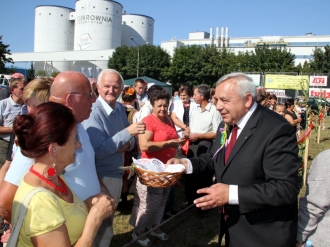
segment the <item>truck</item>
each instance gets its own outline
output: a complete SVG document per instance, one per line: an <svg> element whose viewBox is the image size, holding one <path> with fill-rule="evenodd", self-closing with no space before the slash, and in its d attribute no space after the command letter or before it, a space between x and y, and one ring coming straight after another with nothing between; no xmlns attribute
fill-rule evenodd
<svg viewBox="0 0 330 247"><path fill-rule="evenodd" d="M0 87L2 88L6 88L10 85L9 84L11 78L11 75L0 74Z"/></svg>

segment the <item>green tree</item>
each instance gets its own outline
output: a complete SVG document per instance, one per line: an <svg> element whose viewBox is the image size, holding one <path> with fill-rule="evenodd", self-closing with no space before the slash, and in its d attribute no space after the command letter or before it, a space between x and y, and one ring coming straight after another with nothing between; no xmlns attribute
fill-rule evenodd
<svg viewBox="0 0 330 247"><path fill-rule="evenodd" d="M310 63L306 61L305 61L303 65L302 66L300 62L296 67L296 72L298 73L305 74L309 74L313 72L311 68L310 67Z"/></svg>
<svg viewBox="0 0 330 247"><path fill-rule="evenodd" d="M310 62L310 66L312 71L318 73L329 73L330 69L330 46L328 45L323 48L315 48L312 55L313 57L312 61Z"/></svg>
<svg viewBox="0 0 330 247"><path fill-rule="evenodd" d="M294 65L295 55L291 53L291 51L283 47L268 47L270 46L263 44L265 45L259 46L258 45L255 49L256 60L254 61L256 62L255 66L255 71L266 72L292 72L296 69Z"/></svg>
<svg viewBox="0 0 330 247"><path fill-rule="evenodd" d="M35 79L35 70L32 62L30 65L30 69L27 70L27 81L31 81L31 80Z"/></svg>
<svg viewBox="0 0 330 247"><path fill-rule="evenodd" d="M38 70L36 74L37 77L46 77L47 75L46 71L44 70Z"/></svg>
<svg viewBox="0 0 330 247"><path fill-rule="evenodd" d="M57 71L54 71L51 73L51 77L54 78L61 72Z"/></svg>
<svg viewBox="0 0 330 247"><path fill-rule="evenodd" d="M255 53L252 51L247 51L245 52L238 52L238 54L236 56L235 71L244 72L256 72L257 70L257 65L256 67L257 62Z"/></svg>
<svg viewBox="0 0 330 247"><path fill-rule="evenodd" d="M130 48L126 46L120 46L122 47L117 47L112 55L112 56L108 61L108 68L114 69L121 73L121 74L123 77L124 78L128 78L128 74L127 69L128 71L127 63L130 51Z"/></svg>
<svg viewBox="0 0 330 247"><path fill-rule="evenodd" d="M164 51L160 46L144 45L137 47L128 47L126 46L117 48L108 62L108 68L112 68L120 72L125 79L137 77L137 71L138 55L139 57L139 76L147 76L161 81L165 81L164 71L169 67L170 63L170 58L169 54Z"/></svg>
<svg viewBox="0 0 330 247"><path fill-rule="evenodd" d="M185 82L191 87L201 84L207 84L213 87L219 78L224 75L235 70L236 58L235 54L230 49L219 49L214 46L201 46L194 45L190 46L184 46L175 49L171 64L169 68L166 72L168 78L174 87L178 87L180 83Z"/></svg>
<svg viewBox="0 0 330 247"><path fill-rule="evenodd" d="M6 68L6 73L9 74L13 74L17 72L17 67L16 67L12 65L8 68Z"/></svg>
<svg viewBox="0 0 330 247"><path fill-rule="evenodd" d="M8 63L14 63L12 59L13 58L7 58L6 55L11 55L10 50L9 48L8 50L9 45L7 45L3 44L2 40L2 36L0 34L0 73L4 74L8 73L8 69L6 67L5 69L5 64Z"/></svg>
<svg viewBox="0 0 330 247"><path fill-rule="evenodd" d="M202 71L204 63L203 60L206 59L202 57L203 47L195 45L190 46L183 46L175 49L171 64L169 68L166 73L167 77L173 85L177 87L181 83L187 83L191 87L204 83L205 83L203 76L203 72Z"/></svg>

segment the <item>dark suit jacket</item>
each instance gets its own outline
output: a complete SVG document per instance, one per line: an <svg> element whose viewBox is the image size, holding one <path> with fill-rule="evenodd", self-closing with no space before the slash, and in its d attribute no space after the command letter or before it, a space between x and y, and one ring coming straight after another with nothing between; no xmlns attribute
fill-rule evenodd
<svg viewBox="0 0 330 247"><path fill-rule="evenodd" d="M297 223L297 197L299 192L298 179L298 170L300 163L298 156L298 150L296 136L292 127L283 117L258 104L256 109L241 132L231 152L226 165L224 165L224 150L222 150L212 159L220 145L221 134L218 130L213 146L207 153L191 159L194 174L206 169L215 170L217 182L233 185L238 185L238 193L239 205L224 205L227 225L230 238L230 246L240 247L244 246L263 247L284 247L295 246ZM223 127L223 122L219 127Z"/></svg>

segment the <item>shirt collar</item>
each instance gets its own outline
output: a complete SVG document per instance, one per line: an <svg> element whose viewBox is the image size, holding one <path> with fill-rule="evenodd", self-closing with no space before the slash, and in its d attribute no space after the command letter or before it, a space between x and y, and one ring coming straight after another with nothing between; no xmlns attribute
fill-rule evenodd
<svg viewBox="0 0 330 247"><path fill-rule="evenodd" d="M257 104L255 101L253 105L251 108L243 117L240 121L238 121L237 125L241 131L244 128L247 122L255 110L257 106Z"/></svg>
<svg viewBox="0 0 330 247"><path fill-rule="evenodd" d="M204 109L205 112L205 110L210 111L212 106L212 103L209 102ZM201 109L201 107L199 103L197 107L201 110L199 111L203 111Z"/></svg>
<svg viewBox="0 0 330 247"><path fill-rule="evenodd" d="M100 96L99 95L98 99L101 103L107 114L110 115L112 112L113 111L117 108L117 104L118 104L116 101L115 109L112 109L110 105Z"/></svg>

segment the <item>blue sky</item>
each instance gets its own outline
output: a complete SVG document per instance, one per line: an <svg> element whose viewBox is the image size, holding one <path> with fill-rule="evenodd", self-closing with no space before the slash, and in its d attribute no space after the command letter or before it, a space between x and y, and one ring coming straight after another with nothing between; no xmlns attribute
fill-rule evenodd
<svg viewBox="0 0 330 247"><path fill-rule="evenodd" d="M217 0L161 0L118 0L123 6L127 13L141 14L149 16L155 19L154 40L154 45L159 45L163 41L168 41L174 37L177 39L187 39L189 32L200 31L204 31L209 32L210 28L223 27L229 27L229 37L280 36L303 35L309 32L318 35L330 35L330 20L329 16L330 0ZM33 51L34 34L34 8L39 5L57 5L75 8L75 0L1 0L1 14L0 35L3 35L3 42L10 45L11 52L29 52Z"/></svg>

